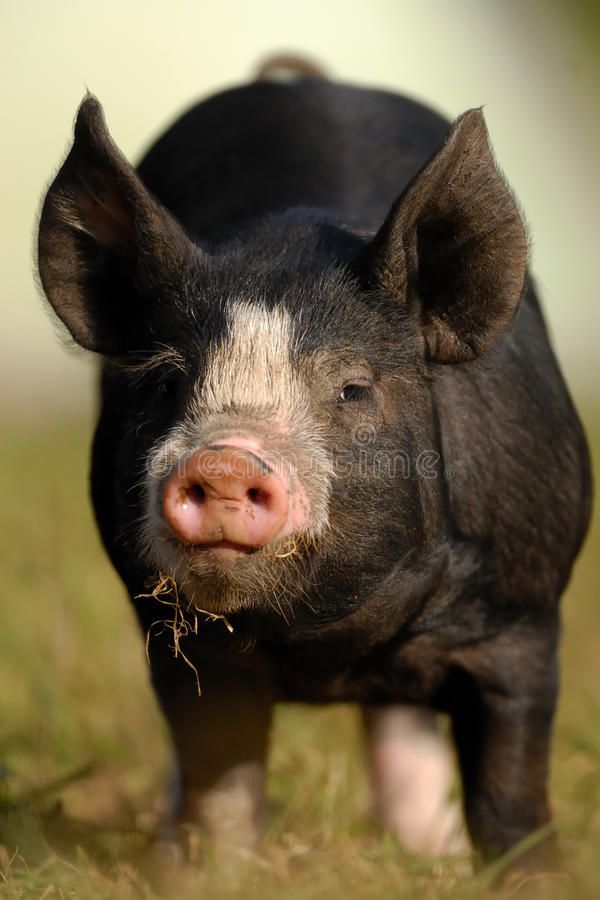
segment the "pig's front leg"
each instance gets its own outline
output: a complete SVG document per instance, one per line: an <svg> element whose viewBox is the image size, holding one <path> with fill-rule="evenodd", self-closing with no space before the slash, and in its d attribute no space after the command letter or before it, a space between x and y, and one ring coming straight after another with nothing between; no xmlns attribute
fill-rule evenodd
<svg viewBox="0 0 600 900"><path fill-rule="evenodd" d="M266 676L253 672L215 663L199 663L198 670L202 693L199 697L193 672L179 659L153 671L153 681L174 742L179 781L174 816L177 825L197 825L213 841L217 851L227 854L234 850L253 848L261 835L264 813L264 776L272 709L271 686ZM184 844L186 832L193 837L193 830L181 827Z"/></svg>
<svg viewBox="0 0 600 900"><path fill-rule="evenodd" d="M452 718L462 777L466 819L473 843L486 861L499 856L550 821L547 787L551 734L557 694L557 628L540 622L539 632L528 639L525 634L510 630L499 639L467 650L459 656L461 664L455 675ZM551 834L530 850L516 863L535 868L556 863L555 837Z"/></svg>
<svg viewBox="0 0 600 900"><path fill-rule="evenodd" d="M449 795L454 777L454 760L446 737L440 729L437 715L424 708L399 705L377 707L364 707L363 714L367 734L374 813L380 825L395 836L407 850L428 855L461 852L466 846L458 803L450 801Z"/></svg>

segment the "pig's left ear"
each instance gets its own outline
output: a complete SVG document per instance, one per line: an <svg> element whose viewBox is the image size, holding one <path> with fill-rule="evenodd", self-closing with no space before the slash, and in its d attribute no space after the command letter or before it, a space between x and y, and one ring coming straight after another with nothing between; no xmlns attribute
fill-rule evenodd
<svg viewBox="0 0 600 900"><path fill-rule="evenodd" d="M385 291L404 303L418 306L426 354L431 360L442 363L464 362L485 354L517 310L523 287L527 261L527 239L523 223L514 199L495 165L483 116L479 110L470 110L457 120L442 148L412 181L394 205L368 250L365 273L369 284Z"/></svg>

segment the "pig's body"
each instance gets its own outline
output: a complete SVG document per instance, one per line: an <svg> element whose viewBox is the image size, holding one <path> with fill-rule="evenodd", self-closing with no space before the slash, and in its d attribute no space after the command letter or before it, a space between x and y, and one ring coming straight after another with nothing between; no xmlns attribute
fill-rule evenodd
<svg viewBox="0 0 600 900"><path fill-rule="evenodd" d="M429 192L415 237L395 243L393 210L388 231L370 242L391 205L441 144L449 126L427 108L390 94L308 81L287 85L259 83L217 96L191 110L158 141L138 168L144 182L202 249L202 262L175 292L173 276L152 279L149 320L133 344L115 349L119 334L111 331L106 349L87 342L110 358L103 375L103 405L94 447L92 486L98 521L107 550L128 588L145 633L170 615L157 600L143 595L171 563L185 602L228 617L233 634L217 623L201 623L198 635L184 640L185 653L197 668L204 696L196 697L194 676L163 637L150 637L154 683L172 729L183 776L182 817L216 830L229 815L244 842L257 823L272 701L357 701L367 707L409 703L450 713L461 764L468 824L476 844L486 853L501 852L549 820L546 787L549 739L557 688L558 602L587 526L590 489L585 439L555 361L532 288L510 288L514 297L493 334L478 324L479 308L461 320L460 304L470 291L467 270L482 274L477 302L493 275L502 296L504 246L484 245L491 226L478 224L464 241L461 229L489 183L469 194L468 150L454 150L453 169L435 187L409 188L399 210L409 209L416 191ZM169 533L152 531L165 487L139 487L168 433L179 459L209 439L190 425L190 387L152 415L122 356L165 344L198 363L194 402L209 432L229 435L231 418L240 434L252 433L260 450L274 441L318 455L324 448L354 465L348 476L332 475L322 460L315 476L299 475L307 524L279 531L282 542L299 531L315 537L294 568L266 560L251 555L215 577L201 567L198 582L186 581ZM259 382L260 415L228 373L230 397L222 407L214 400L217 367L232 357L249 384L252 354L232 332L232 321L249 343L292 333L292 374L315 392L327 381L321 353L343 355L377 369L381 392L377 408L367 406L361 378L350 413L327 405L326 395L312 404L303 432L297 416L281 427ZM507 227L505 264L521 286L526 254L516 210L494 179L488 204L498 203L497 229ZM410 282L410 262L397 262L418 255L417 293L432 299L422 316L398 315L390 297ZM470 241L483 255L448 269L447 248L463 254ZM278 383L278 349L265 356L271 386ZM256 586L235 583L235 572L256 572ZM107 227L104 220L90 229L101 244ZM455 306L436 314L457 284ZM139 552L139 519L145 519L144 552ZM365 294L358 295L347 279L361 279ZM421 262L428 253L440 261L427 270ZM390 471L389 461L399 449L401 467ZM221 466L229 465L220 444L214 444ZM123 210L109 222L125 229ZM120 335L132 329L130 317L124 317Z"/></svg>
<svg viewBox="0 0 600 900"><path fill-rule="evenodd" d="M151 149L138 168L143 179L192 234L208 239L259 216L298 207L317 208L359 228L377 229L394 199L438 148L448 132L449 122L420 104L394 94L359 89L320 81L301 81L290 85L262 82L222 93L196 106L175 123Z"/></svg>

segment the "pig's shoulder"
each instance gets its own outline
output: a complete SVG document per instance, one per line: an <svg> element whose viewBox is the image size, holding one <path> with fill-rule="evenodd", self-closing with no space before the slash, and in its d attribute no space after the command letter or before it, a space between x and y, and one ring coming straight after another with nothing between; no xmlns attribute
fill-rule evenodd
<svg viewBox="0 0 600 900"><path fill-rule="evenodd" d="M480 360L468 364L441 367L434 373L433 392L447 477L448 514L453 532L488 549L500 578L511 582L505 585L505 594L518 593L522 584L532 584L531 569L537 574L536 586L548 597L559 596L588 523L590 490L589 461L581 424L558 368L535 294L530 286L517 315L491 352Z"/></svg>

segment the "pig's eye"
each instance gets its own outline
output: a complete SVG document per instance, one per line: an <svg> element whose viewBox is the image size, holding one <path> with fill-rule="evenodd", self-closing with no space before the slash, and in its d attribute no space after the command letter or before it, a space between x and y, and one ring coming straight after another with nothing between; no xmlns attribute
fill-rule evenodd
<svg viewBox="0 0 600 900"><path fill-rule="evenodd" d="M175 374L168 374L161 379L158 386L158 399L163 402L168 402L175 399L178 391L179 384L179 380Z"/></svg>
<svg viewBox="0 0 600 900"><path fill-rule="evenodd" d="M349 383L344 386L338 397L338 403L347 403L370 399L372 395L372 386L365 384Z"/></svg>

